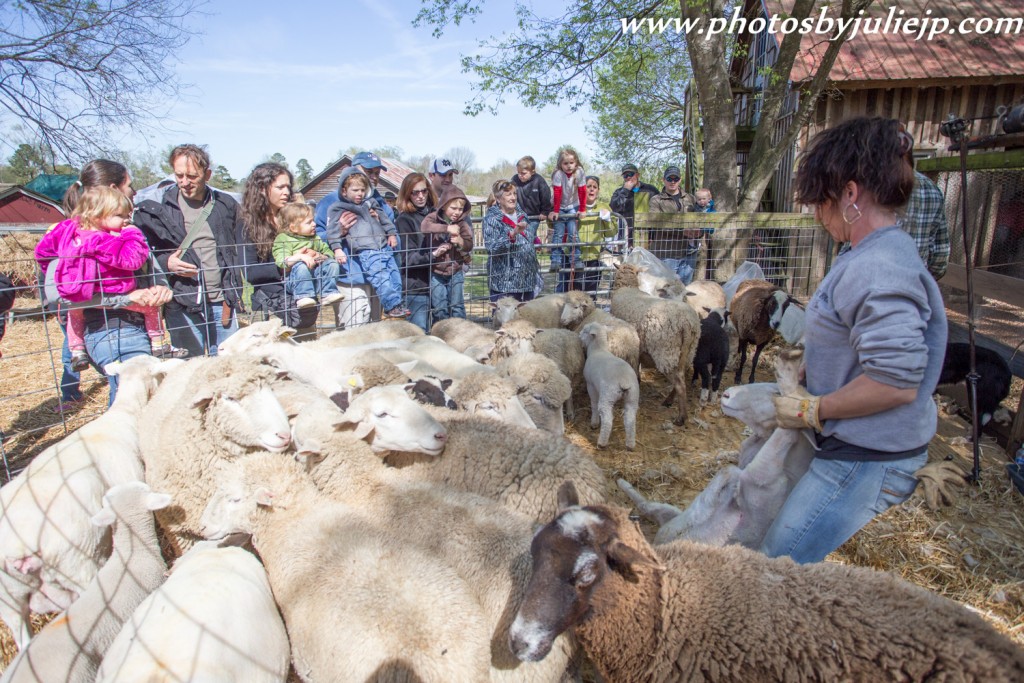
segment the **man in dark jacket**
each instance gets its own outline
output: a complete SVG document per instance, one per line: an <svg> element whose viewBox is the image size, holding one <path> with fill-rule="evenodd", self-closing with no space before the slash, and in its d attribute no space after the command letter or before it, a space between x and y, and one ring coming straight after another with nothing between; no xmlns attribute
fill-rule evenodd
<svg viewBox="0 0 1024 683"><path fill-rule="evenodd" d="M210 157L204 148L187 143L173 149L169 158L177 184L165 191L160 202L145 200L138 205L135 215L135 223L143 232L159 264L167 274L174 297L164 308L165 320L174 345L188 350L190 356L216 355L218 345L238 329L235 311L239 309L242 286L238 253L238 205L231 197L208 186L211 175Z"/></svg>
<svg viewBox="0 0 1024 683"><path fill-rule="evenodd" d="M652 185L641 182L637 166L631 163L626 163L622 168L623 185L614 192L610 201L612 211L622 216L626 221L631 230L634 224L634 217L636 213L647 213L649 209L649 202L651 197L658 194L658 189Z"/></svg>

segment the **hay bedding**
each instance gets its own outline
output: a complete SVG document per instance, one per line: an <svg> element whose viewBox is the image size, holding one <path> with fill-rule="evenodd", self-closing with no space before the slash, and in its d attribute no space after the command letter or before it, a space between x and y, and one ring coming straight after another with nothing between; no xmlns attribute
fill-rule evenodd
<svg viewBox="0 0 1024 683"><path fill-rule="evenodd" d="M1004 451L985 438L981 485L961 490L957 505L934 514L918 497L876 519L828 559L832 561L890 571L976 610L996 627L1024 647L1024 498L1009 484L1003 468ZM641 410L638 416L636 452L625 451L619 414L608 449L595 448L596 431L589 428L589 400L578 400L576 422L567 426L567 437L593 455L607 475L609 498L625 506L629 502L613 483L618 476L628 480L650 499L685 507L724 464L735 463L744 427L712 405L700 410L696 401L697 391L690 391L691 420L684 429L671 425L672 411L660 404L668 388L655 370L644 370L641 388ZM2 444L6 455L18 464L64 436L64 427L51 409L57 404L54 375L60 371L59 347L53 353L46 351L46 332L55 343L60 341L60 331L52 317L46 321L15 321L1 345L5 356L0 362L0 427L11 436ZM969 427L959 416L941 413L940 427L933 443L932 458L952 453L966 472L970 468L971 449L961 439ZM107 390L89 369L83 376L86 401L67 418L71 430L105 409ZM0 645L5 667L15 653L7 628L0 628ZM759 366L758 381L771 381L772 353L767 349ZM1016 405L1021 387L1018 381L1005 405ZM726 372L722 389L732 384L732 373ZM34 617L35 627L44 622Z"/></svg>

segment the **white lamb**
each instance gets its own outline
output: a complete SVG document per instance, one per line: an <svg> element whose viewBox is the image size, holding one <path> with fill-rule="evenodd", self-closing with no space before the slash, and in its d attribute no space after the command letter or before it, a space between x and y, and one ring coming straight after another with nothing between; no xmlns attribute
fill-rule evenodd
<svg viewBox="0 0 1024 683"><path fill-rule="evenodd" d="M93 518L93 524L105 526L114 525L112 554L79 598L60 616L45 626L3 673L2 683L92 683L105 653L123 624L146 596L163 583L165 568L155 530L152 511L166 507L170 501L170 495L154 492L143 482L135 481L113 487L103 496L103 507Z"/></svg>
<svg viewBox="0 0 1024 683"><path fill-rule="evenodd" d="M303 681L354 680L482 681L488 678L491 636L483 610L458 574L432 552L395 542L388 528L362 509L334 501L321 494L297 464L269 453L244 457L239 468L222 483L203 516L203 529L213 538L236 532L250 533L267 570L274 596L287 627L295 670Z"/></svg>
<svg viewBox="0 0 1024 683"><path fill-rule="evenodd" d="M583 372L591 404L591 428L601 425L597 444L600 449L607 446L612 428L614 406L621 398L623 402L623 416L626 449L634 450L636 442L636 421L639 399L639 381L629 364L611 353L608 344L608 328L600 323L589 323L580 330L579 337L586 349L586 364Z"/></svg>
<svg viewBox="0 0 1024 683"><path fill-rule="evenodd" d="M578 332L585 325L592 322L598 322L609 326L609 344L611 352L628 363L639 376L640 343L639 334L633 325L597 307L591 298L579 292L571 292L567 296L560 318L560 326Z"/></svg>
<svg viewBox="0 0 1024 683"><path fill-rule="evenodd" d="M166 582L144 600L123 626L105 656L96 679L97 683L120 683L190 681L245 681L249 683L285 683L289 666L288 639L263 566L252 553L237 547L219 547L218 541L199 542L175 563Z"/></svg>
<svg viewBox="0 0 1024 683"><path fill-rule="evenodd" d="M36 456L24 471L0 489L0 558L0 615L11 630L17 647L24 648L31 636L28 626L29 611L54 612L66 609L95 576L103 558L109 553L109 529L94 526L89 519L101 509L103 493L112 486L142 479L143 472L137 427L138 416L166 373L184 362L179 360L162 362L150 356L141 356L125 362L108 364L106 372L120 376L118 396L108 411Z"/></svg>
<svg viewBox="0 0 1024 683"><path fill-rule="evenodd" d="M140 417L140 437L147 481L156 488L173 492L176 505L157 514L158 521L179 553L197 539L198 519L215 487L220 472L239 456L254 451L283 452L291 442L291 428L287 416L271 389L279 374L273 368L253 363L251 357L243 355L203 360L189 376L183 388L172 378L157 392Z"/></svg>

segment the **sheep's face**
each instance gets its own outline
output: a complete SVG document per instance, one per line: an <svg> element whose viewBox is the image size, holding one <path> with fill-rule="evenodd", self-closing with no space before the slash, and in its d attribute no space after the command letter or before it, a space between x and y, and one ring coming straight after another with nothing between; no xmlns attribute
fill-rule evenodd
<svg viewBox="0 0 1024 683"><path fill-rule="evenodd" d="M445 428L423 408L407 395L403 387L375 387L356 397L335 426L340 430L351 430L354 436L366 440L374 451L418 452L434 456L440 455L445 447L447 435Z"/></svg>
<svg viewBox="0 0 1024 683"><path fill-rule="evenodd" d="M522 303L512 298L505 297L500 299L492 305L494 309L493 316L493 323L495 328L499 328L506 323L518 317L518 310Z"/></svg>
<svg viewBox="0 0 1024 683"><path fill-rule="evenodd" d="M570 301L563 305L560 317L560 326L568 328L573 327L585 318L594 308L593 302L575 301Z"/></svg>
<svg viewBox="0 0 1024 683"><path fill-rule="evenodd" d="M595 609L601 608L592 600L605 575L612 572L633 576L635 566L650 562L617 538L615 524L601 508L575 506L561 511L555 519L536 533L531 544L532 572L524 597L509 632L509 647L520 661L538 661L545 658L559 634L581 623Z"/></svg>
<svg viewBox="0 0 1024 683"><path fill-rule="evenodd" d="M755 383L746 385L739 385L728 388L722 395L721 400L722 411L727 415L738 419L756 432L768 436L777 426L775 406L771 398L781 395L778 385L774 383Z"/></svg>
<svg viewBox="0 0 1024 683"><path fill-rule="evenodd" d="M213 434L217 434L224 446L240 454L252 449L280 452L287 448L291 439L291 431L287 415L268 385L259 381L246 384L236 396L225 390L213 389L201 392L194 398L193 407L200 411L204 428Z"/></svg>
<svg viewBox="0 0 1024 683"><path fill-rule="evenodd" d="M220 540L234 533L252 533L252 519L257 507L257 496L252 492L247 491L242 481L238 479L229 479L223 483L212 497L204 510L200 520L200 533L205 539Z"/></svg>
<svg viewBox="0 0 1024 683"><path fill-rule="evenodd" d="M555 405L544 395L525 386L518 395L519 401L537 428L558 435L564 434L565 428L562 404Z"/></svg>

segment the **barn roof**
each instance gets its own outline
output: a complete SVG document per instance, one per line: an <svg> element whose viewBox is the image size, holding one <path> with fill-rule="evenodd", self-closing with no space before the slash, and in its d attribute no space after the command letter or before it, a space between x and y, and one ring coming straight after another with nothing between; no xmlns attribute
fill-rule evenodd
<svg viewBox="0 0 1024 683"><path fill-rule="evenodd" d="M405 177L415 171L396 160L389 158L381 157L381 161L388 170L380 175L381 190L390 189L397 194ZM352 159L351 155L346 154L311 179L300 191L306 193L308 188L314 188L332 175L337 173L342 169L351 165Z"/></svg>
<svg viewBox="0 0 1024 683"><path fill-rule="evenodd" d="M966 81L979 85L1024 80L1024 41L1013 33L942 34L930 40L925 37L915 41L915 35L892 30L888 32L859 33L844 44L830 74L831 80L847 87L873 87L880 81ZM904 22L911 18L948 19L951 29L964 20L1024 18L1024 13L1005 1L987 0L901 0L898 6L887 3L873 3L865 13L865 18L881 20L883 28L891 10L894 14L890 26L900 17ZM799 83L813 76L827 47L827 42L819 35L811 34L803 37L801 53L794 64L790 80ZM763 0L766 14L786 17L786 10L792 8L795 0ZM780 43L784 36L780 31L775 37Z"/></svg>

